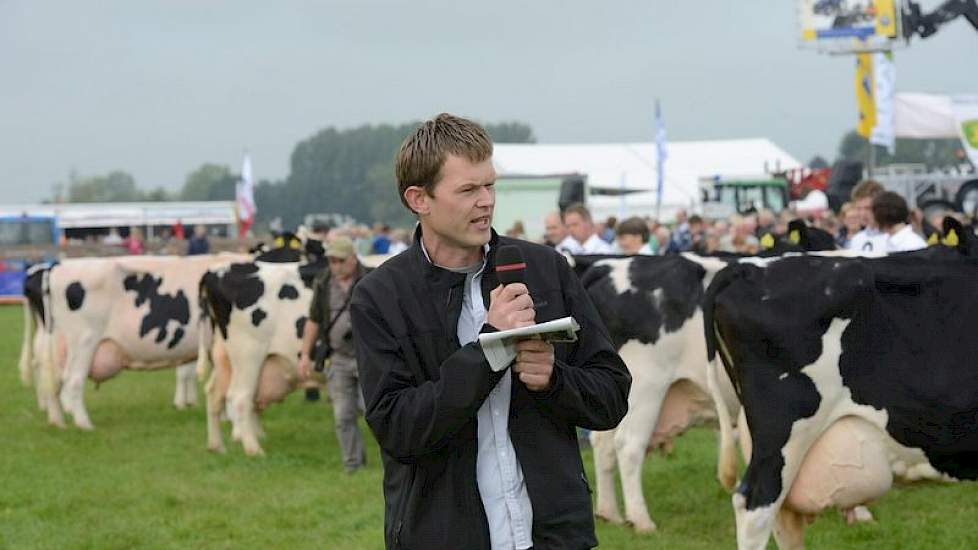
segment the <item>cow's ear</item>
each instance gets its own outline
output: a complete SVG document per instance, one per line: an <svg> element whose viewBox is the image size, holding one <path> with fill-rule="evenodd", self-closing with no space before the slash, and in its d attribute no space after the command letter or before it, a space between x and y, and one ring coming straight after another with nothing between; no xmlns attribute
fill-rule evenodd
<svg viewBox="0 0 978 550"><path fill-rule="evenodd" d="M940 240L939 239L938 234L936 231L932 233L931 234L927 241L927 245L929 246L933 246L939 244Z"/></svg>
<svg viewBox="0 0 978 550"><path fill-rule="evenodd" d="M760 244L762 248L768 250L773 248L775 244L775 239L771 233L767 233L760 239Z"/></svg>

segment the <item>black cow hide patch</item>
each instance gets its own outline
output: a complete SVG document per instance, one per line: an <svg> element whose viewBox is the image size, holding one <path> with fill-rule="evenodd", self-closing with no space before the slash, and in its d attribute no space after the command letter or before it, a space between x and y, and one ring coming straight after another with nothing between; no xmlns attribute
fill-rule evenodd
<svg viewBox="0 0 978 550"><path fill-rule="evenodd" d="M66 298L70 311L76 311L82 307L86 293L80 282L74 282L69 284L66 290Z"/></svg>
<svg viewBox="0 0 978 550"><path fill-rule="evenodd" d="M304 329L307 318L306 316L302 316L297 319L295 325L297 338L301 340L303 337Z"/></svg>
<svg viewBox="0 0 978 550"><path fill-rule="evenodd" d="M138 308L148 302L150 310L143 317L140 325L139 336L144 337L150 332L154 330L158 331L154 341L158 343L164 342L168 337L167 324L172 321L184 326L188 325L190 318L190 311L189 302L183 290L178 290L175 295L159 293L159 289L162 283L162 278L157 278L148 273L140 275L129 275L123 279L123 286L126 291L135 293L134 305ZM174 348L185 333L179 329L174 332L172 340L167 344L168 348Z"/></svg>
<svg viewBox="0 0 978 550"><path fill-rule="evenodd" d="M299 295L297 289L293 286L289 284L283 284L278 295L279 299L284 299L293 300L298 299Z"/></svg>
<svg viewBox="0 0 978 550"><path fill-rule="evenodd" d="M258 327L263 320L268 316L261 308L256 308L252 313L252 322L255 327Z"/></svg>

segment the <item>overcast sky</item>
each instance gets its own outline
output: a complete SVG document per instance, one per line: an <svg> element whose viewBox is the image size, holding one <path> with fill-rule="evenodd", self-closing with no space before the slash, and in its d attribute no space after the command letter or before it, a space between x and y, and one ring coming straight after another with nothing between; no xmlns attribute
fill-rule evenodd
<svg viewBox="0 0 978 550"><path fill-rule="evenodd" d="M257 179L284 179L295 143L328 126L350 127L367 123L399 123L448 111L487 121L518 120L531 125L539 142L620 142L653 140L653 98L660 97L670 140L768 137L804 162L817 153L833 158L841 135L856 123L852 58L823 56L798 47L795 2L788 0L631 0L592 2L560 0L422 1L305 1L129 0L96 2L21 0L0 0L0 191L4 203L35 201L50 196L53 183L66 181L70 169L84 176L120 169L132 173L141 187L179 188L188 173L206 161L239 168L243 149L250 150ZM898 91L978 92L978 34L961 18L931 37L896 53ZM920 0L925 9L933 8L939 0Z"/></svg>

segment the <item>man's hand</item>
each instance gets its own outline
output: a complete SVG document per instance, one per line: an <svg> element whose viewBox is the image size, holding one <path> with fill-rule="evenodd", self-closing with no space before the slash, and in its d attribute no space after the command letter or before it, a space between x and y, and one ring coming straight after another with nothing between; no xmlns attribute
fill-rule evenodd
<svg viewBox="0 0 978 550"><path fill-rule="evenodd" d="M517 355L512 367L514 373L518 373L520 380L532 391L543 391L551 388L553 368L555 359L553 345L540 339L528 339L519 341L516 345Z"/></svg>
<svg viewBox="0 0 978 550"><path fill-rule="evenodd" d="M304 380L308 379L311 373L311 360L308 353L303 352L299 360L298 369L299 380Z"/></svg>
<svg viewBox="0 0 978 550"><path fill-rule="evenodd" d="M513 283L504 286L500 285L490 293L490 305L487 315L487 322L500 331L534 325L535 313L532 300L525 285L521 283Z"/></svg>

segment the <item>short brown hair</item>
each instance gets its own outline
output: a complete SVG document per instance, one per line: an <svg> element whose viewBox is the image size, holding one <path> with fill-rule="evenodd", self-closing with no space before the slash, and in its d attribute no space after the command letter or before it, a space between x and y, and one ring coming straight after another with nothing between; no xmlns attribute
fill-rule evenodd
<svg viewBox="0 0 978 550"><path fill-rule="evenodd" d="M586 222L590 223L593 221L590 213L588 209L581 203L574 203L570 205L562 212L561 217L562 221L566 220L566 215L571 213L575 213L582 217Z"/></svg>
<svg viewBox="0 0 978 550"><path fill-rule="evenodd" d="M909 211L907 203L903 197L896 193L892 192L883 192L875 197L872 202L872 212L878 226L882 229L892 227L898 224L907 222L909 218Z"/></svg>
<svg viewBox="0 0 978 550"><path fill-rule="evenodd" d="M648 242L650 235L648 225L644 219L636 216L628 218L617 224L615 231L616 236L627 235L639 235L643 242Z"/></svg>
<svg viewBox="0 0 978 550"><path fill-rule="evenodd" d="M858 184L852 189L850 198L853 202L868 197L873 198L886 191L882 184L874 180L864 180Z"/></svg>
<svg viewBox="0 0 978 550"><path fill-rule="evenodd" d="M442 113L430 120L424 122L402 142L395 161L395 173L400 199L406 208L411 209L404 196L406 189L413 186L422 187L428 195L432 195L440 176L440 171L448 155L460 156L474 163L481 162L491 158L493 151L493 144L484 128L475 122L446 113Z"/></svg>

